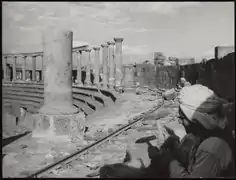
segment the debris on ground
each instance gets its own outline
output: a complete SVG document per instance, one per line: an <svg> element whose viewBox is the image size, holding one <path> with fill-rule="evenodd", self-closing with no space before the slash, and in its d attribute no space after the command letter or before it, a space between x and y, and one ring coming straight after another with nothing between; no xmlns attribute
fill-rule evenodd
<svg viewBox="0 0 236 180"><path fill-rule="evenodd" d="M94 127L94 134L89 128L88 135L92 134L90 141L80 134L72 133L73 135L72 142L68 145L61 143L60 146L56 146L52 143L40 142L33 142L29 139L24 141L21 140L14 145L16 146L11 145L11 151L7 150L6 154L17 152L17 159L13 156L8 157L8 161L13 164L12 170L9 166L4 165L5 169L8 168L9 172L5 173L4 177L10 177L10 175L15 173L14 177L20 176L20 172L31 171L34 169L39 169L63 158L75 151L81 149L99 139L100 139L130 122L129 120L141 114L159 103L163 104L163 106L132 128L111 139L103 145L96 148L90 152L80 156L69 166L71 167L63 166L60 171L59 169L53 171L50 177L64 177L71 173L76 177L84 177L90 173L98 170L102 166L106 164L118 163L122 163L126 156L126 151L130 151L133 160L128 163L130 166L141 167L144 163L147 167L150 163L150 158L147 153L148 149L147 143L135 143L139 138L150 136L154 136L157 138L150 141L151 144L159 148L167 138L168 134L163 127L175 121L178 114L178 103L174 97L168 99L167 97L165 102L161 96L162 90L145 87L141 88L139 87L137 91L139 95L132 93L126 93L120 94L119 103L108 107L106 110L94 113L94 118L89 117L85 119L83 114L74 121L75 133L77 129L82 131L84 124L84 120L87 123L92 121L91 127ZM26 124L32 119L29 114L28 118L24 121L20 123L21 127ZM176 131L177 135L181 136L180 132ZM76 123L82 119L83 123ZM20 149L16 151L17 147L17 143ZM126 146L130 144L130 148ZM141 161L137 159L143 159ZM101 129L99 133L99 128Z"/></svg>

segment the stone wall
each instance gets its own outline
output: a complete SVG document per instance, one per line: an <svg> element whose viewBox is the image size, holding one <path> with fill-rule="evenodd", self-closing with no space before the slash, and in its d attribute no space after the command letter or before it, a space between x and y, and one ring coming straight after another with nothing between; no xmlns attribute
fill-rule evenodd
<svg viewBox="0 0 236 180"><path fill-rule="evenodd" d="M146 86L155 87L155 80L156 82L155 75L156 77L155 70L155 65L151 64L147 64L143 63L145 64L136 64L134 68L135 68L134 73L134 79L135 83L137 83L141 86Z"/></svg>
<svg viewBox="0 0 236 180"><path fill-rule="evenodd" d="M229 100L234 100L235 98L235 62L234 58L235 53L234 52L227 55L222 58L216 59L212 59L204 63L195 64L191 65L181 66L180 69L184 72L185 78L193 84L197 83L202 84L208 87L213 90L220 96ZM224 48L223 51L218 55L215 56L218 57L222 57L220 56L226 52Z"/></svg>

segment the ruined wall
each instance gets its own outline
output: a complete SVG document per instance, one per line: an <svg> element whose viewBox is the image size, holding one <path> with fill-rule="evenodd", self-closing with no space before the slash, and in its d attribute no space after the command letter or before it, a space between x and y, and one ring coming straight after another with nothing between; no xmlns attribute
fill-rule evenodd
<svg viewBox="0 0 236 180"><path fill-rule="evenodd" d="M224 57L225 56L230 53L235 52L235 47L233 46L219 46L215 47L215 59L220 59Z"/></svg>
<svg viewBox="0 0 236 180"><path fill-rule="evenodd" d="M135 81L140 83L140 86L147 86L165 89L175 88L179 80L179 76L183 76L192 84L196 84L198 83L206 86L213 90L221 97L227 99L231 101L235 99L235 73L234 52L227 55L222 58L216 59L211 59L204 63L189 64L182 66L162 66L156 65L156 71L152 70L155 65L149 64L140 64L136 65L136 72L134 72L135 76ZM229 49L223 48L216 48L218 53L215 57L221 57L224 53L229 52L233 49L230 47Z"/></svg>
<svg viewBox="0 0 236 180"><path fill-rule="evenodd" d="M179 76L180 76L179 72L179 67L175 65L171 65L173 66L156 66L156 71L155 86L158 88L164 89L168 89L175 88L178 82Z"/></svg>
<svg viewBox="0 0 236 180"><path fill-rule="evenodd" d="M234 52L227 55L222 58L216 59L212 59L208 61L205 63L194 64L192 65L180 66L181 71L183 71L186 79L189 81L193 84L197 83L202 84L208 87L213 90L220 96L229 100L234 100L235 98L235 63L234 56ZM221 57L226 51L224 48L222 51L218 51L218 54L216 54L216 57Z"/></svg>
<svg viewBox="0 0 236 180"><path fill-rule="evenodd" d="M136 64L134 68L135 68L134 71L134 80L136 84L137 82L141 85L139 86L144 86L155 87L155 80L156 82L155 75L156 77L155 70L155 65L151 64Z"/></svg>
<svg viewBox="0 0 236 180"><path fill-rule="evenodd" d="M124 80L123 78L124 87L126 88L130 88L134 86L135 85L134 76L134 67L131 65L124 65L123 68Z"/></svg>

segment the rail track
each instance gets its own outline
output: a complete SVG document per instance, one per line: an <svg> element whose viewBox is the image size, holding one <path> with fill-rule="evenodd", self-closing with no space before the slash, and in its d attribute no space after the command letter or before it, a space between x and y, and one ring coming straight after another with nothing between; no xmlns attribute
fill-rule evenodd
<svg viewBox="0 0 236 180"><path fill-rule="evenodd" d="M55 170L63 168L63 166L67 165L73 162L73 161L77 161L77 164L82 164L84 163L77 159L81 156L85 154L88 154L96 148L101 145L110 140L138 124L141 121L145 119L148 115L149 114L155 111L161 107L164 103L163 99L162 101L161 99L160 102L158 101L157 105L145 112L133 118L130 123L127 124L116 130L108 135L81 149L72 154L71 154L64 158L54 163L47 166L28 176L26 177L29 178L33 178L48 177L44 175L46 174L50 174L53 170Z"/></svg>

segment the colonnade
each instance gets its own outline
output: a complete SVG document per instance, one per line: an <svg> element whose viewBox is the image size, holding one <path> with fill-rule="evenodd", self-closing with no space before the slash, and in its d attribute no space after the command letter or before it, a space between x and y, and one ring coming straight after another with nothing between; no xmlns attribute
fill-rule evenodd
<svg viewBox="0 0 236 180"><path fill-rule="evenodd" d="M86 46L75 47L72 49L72 53L76 53L77 66L77 70L76 85L80 86L84 85L89 86L101 86L104 88L110 88L112 89L116 87L123 87L123 81L122 58L122 46L123 38L114 38L113 41L108 41L107 43L101 44L101 46L92 47ZM3 81L9 81L9 76L7 72L7 62L9 57L13 57L12 67L13 81L17 81L17 63L16 65L17 58L22 58L24 62L21 62L21 70L22 76L21 81L26 81L26 58L31 56L32 60L32 64L31 62L32 67L30 68L32 72L31 77L31 81L33 82L37 81L36 74L36 58L41 56L42 60L42 72L40 81L44 81L43 59L44 53L42 52L35 53L31 53L11 54L3 54L2 68L3 70ZM86 63L85 61L86 67L86 77L83 85L82 80L82 65L84 54L88 57ZM91 82L91 69L92 71L91 54L94 53L95 60L94 63L94 83ZM102 53L102 62L100 65L100 53ZM102 80L100 83L100 74L102 74ZM99 71L102 69L102 72Z"/></svg>

